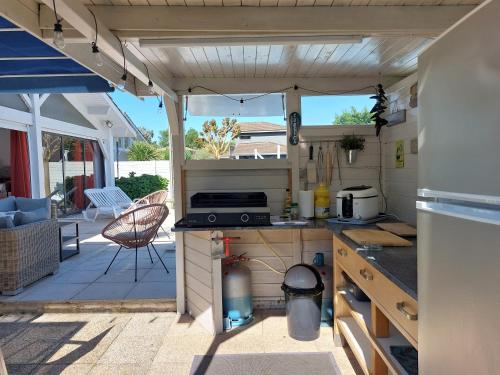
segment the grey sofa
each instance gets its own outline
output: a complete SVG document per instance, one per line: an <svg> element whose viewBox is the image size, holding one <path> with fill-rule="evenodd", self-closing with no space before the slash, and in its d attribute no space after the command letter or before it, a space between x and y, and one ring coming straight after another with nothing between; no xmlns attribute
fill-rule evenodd
<svg viewBox="0 0 500 375"><path fill-rule="evenodd" d="M4 295L14 295L20 293L23 288L45 276L57 272L59 265L59 233L57 219L41 218L39 213L33 214L28 210L26 215L11 215L22 218L13 220L17 225L8 225L0 230L0 292ZM7 204L11 204L0 199L0 214ZM38 206L33 202L33 210L39 210ZM36 221L25 223L34 217ZM12 212L11 207L3 212ZM23 204L28 203L24 199Z"/></svg>

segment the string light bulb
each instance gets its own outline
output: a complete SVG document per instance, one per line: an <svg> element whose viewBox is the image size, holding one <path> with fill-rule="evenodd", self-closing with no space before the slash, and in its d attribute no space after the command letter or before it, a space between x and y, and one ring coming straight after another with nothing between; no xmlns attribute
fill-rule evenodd
<svg viewBox="0 0 500 375"><path fill-rule="evenodd" d="M149 92L151 95L155 95L155 92L153 83L150 79L148 82L148 86Z"/></svg>
<svg viewBox="0 0 500 375"><path fill-rule="evenodd" d="M240 109L243 109L244 105L244 101L241 97L240 102Z"/></svg>
<svg viewBox="0 0 500 375"><path fill-rule="evenodd" d="M125 90L127 83L127 74L125 71L124 73L121 77L120 81L118 85L118 88L122 90Z"/></svg>
<svg viewBox="0 0 500 375"><path fill-rule="evenodd" d="M98 47L95 43L92 43L92 51L96 64L98 67L102 67L104 64L103 58L101 53Z"/></svg>
<svg viewBox="0 0 500 375"><path fill-rule="evenodd" d="M53 0L53 6L56 23L54 24L53 37L53 43L60 49L64 49L65 45L65 43L61 21L58 17L56 9L55 0Z"/></svg>

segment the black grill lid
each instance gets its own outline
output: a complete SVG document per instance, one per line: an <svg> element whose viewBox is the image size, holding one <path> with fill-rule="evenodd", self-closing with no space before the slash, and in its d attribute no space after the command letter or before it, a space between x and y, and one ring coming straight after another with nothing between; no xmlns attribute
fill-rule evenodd
<svg viewBox="0 0 500 375"><path fill-rule="evenodd" d="M191 208L205 208L252 207L267 207L267 195L263 192L209 192L207 193L202 192L194 194L191 198Z"/></svg>

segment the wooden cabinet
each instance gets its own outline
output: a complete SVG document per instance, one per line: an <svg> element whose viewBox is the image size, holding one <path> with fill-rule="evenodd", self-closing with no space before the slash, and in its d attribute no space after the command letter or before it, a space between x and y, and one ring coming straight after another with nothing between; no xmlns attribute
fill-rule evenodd
<svg viewBox="0 0 500 375"><path fill-rule="evenodd" d="M418 344L418 310L417 301L410 296L391 281L339 238L334 236L333 242L334 262L334 309L336 342L349 345L364 372L371 375L376 375L392 373L397 374L405 374L404 370L390 353L390 346L397 345L411 345L417 348ZM345 282L342 272L348 275L363 291L370 298L371 302L361 302L355 299L345 288Z"/></svg>

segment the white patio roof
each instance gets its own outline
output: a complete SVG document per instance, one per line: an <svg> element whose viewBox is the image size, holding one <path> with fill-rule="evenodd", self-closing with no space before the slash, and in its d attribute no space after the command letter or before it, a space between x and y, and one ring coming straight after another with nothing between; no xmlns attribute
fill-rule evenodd
<svg viewBox="0 0 500 375"><path fill-rule="evenodd" d="M63 19L63 27L67 45L63 52L112 82L118 83L123 71L123 58L118 37L125 43L125 54L129 76L128 90L137 95L147 95L148 72L158 95L166 94L176 101L176 94L200 82L236 93L270 91L306 79L309 87L345 90L369 81L382 80L391 83L414 72L417 67L417 56L434 38L474 8L482 0L88 0L84 1L56 0L58 16ZM0 3L0 13L46 41L51 41L54 19L52 0L13 0ZM94 19L91 12L96 16L99 32L97 44L106 57L104 67L97 67L94 63L89 43L95 39ZM240 79L237 85L226 80Z"/></svg>

